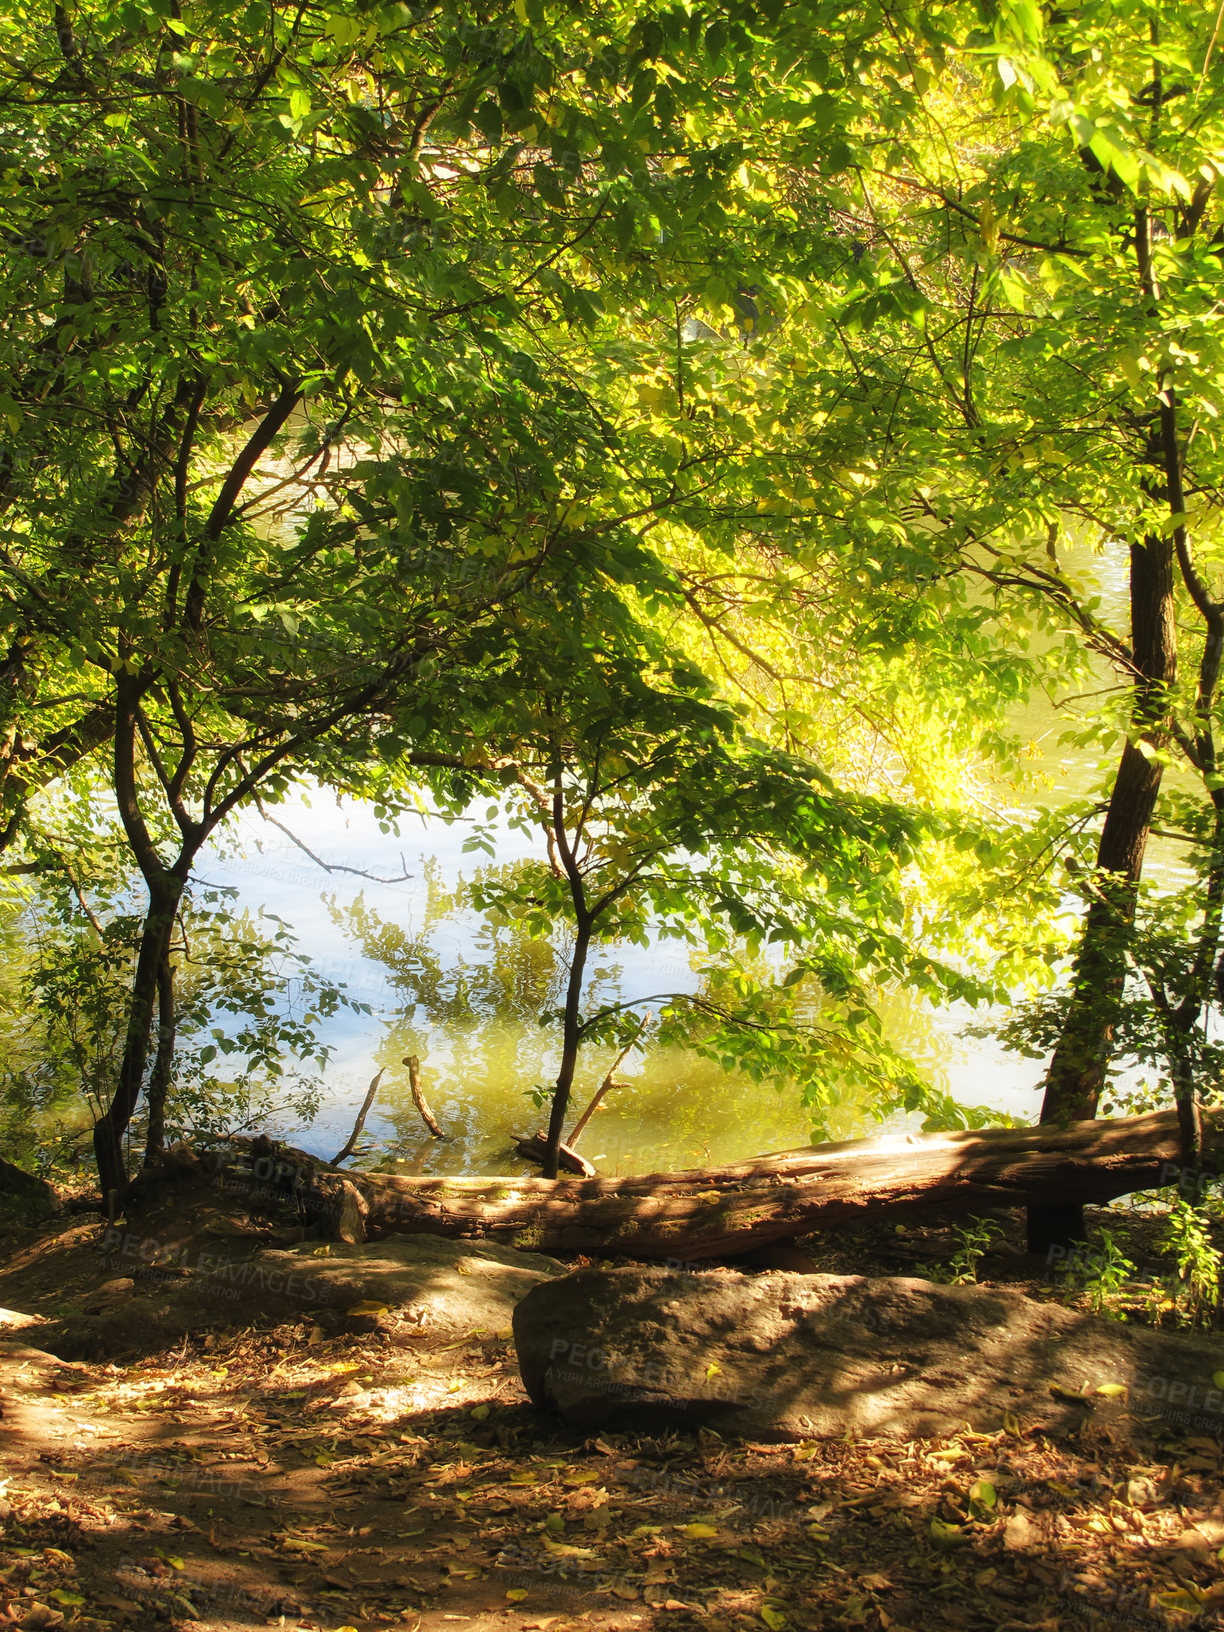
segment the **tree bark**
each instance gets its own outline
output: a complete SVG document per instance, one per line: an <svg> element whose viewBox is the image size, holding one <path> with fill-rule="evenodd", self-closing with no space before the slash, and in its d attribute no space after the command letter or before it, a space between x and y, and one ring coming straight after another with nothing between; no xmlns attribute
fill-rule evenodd
<svg viewBox="0 0 1224 1632"><path fill-rule="evenodd" d="M142 931L130 1001L124 1051L112 1100L94 1127L94 1148L104 1202L116 1191L121 1202L128 1182L122 1143L144 1084L161 966L166 961L181 885L177 891L165 885L158 889L151 889L149 906Z"/></svg>
<svg viewBox="0 0 1224 1632"><path fill-rule="evenodd" d="M582 1037L580 1009L585 967L592 931L591 920L576 901L578 910L576 938L570 964L563 1021L562 1056L553 1093L543 1161L544 1179L555 1180L558 1172L565 1120Z"/></svg>
<svg viewBox="0 0 1224 1632"><path fill-rule="evenodd" d="M1074 969L1072 995L1062 1032L1047 1073L1040 1122L1058 1125L1094 1118L1113 1052L1115 1023L1126 977L1127 955L1145 852L1162 779L1168 692L1176 676L1176 639L1172 540L1150 536L1130 550L1131 621L1135 690L1131 735L1124 746L1098 847L1096 892L1085 919ZM1036 1253L1083 1238L1082 1204L1062 1198L1057 1204L1038 1203L1029 1209L1028 1246Z"/></svg>
<svg viewBox="0 0 1224 1632"><path fill-rule="evenodd" d="M482 1238L541 1252L681 1261L724 1258L831 1226L936 1206L959 1212L1022 1205L1053 1193L1080 1205L1183 1182L1178 1116L1172 1111L1147 1116L1040 1128L1001 1129L855 1141L777 1153L720 1168L617 1178L422 1178L335 1170L315 1157L265 1140L236 1141L248 1163L248 1182L294 1195L306 1213L336 1225L346 1204L351 1214L355 1197L366 1239L402 1233ZM1192 1178L1224 1170L1224 1109L1204 1112L1203 1165Z"/></svg>
<svg viewBox="0 0 1224 1632"><path fill-rule="evenodd" d="M176 1037L176 1009L174 987L174 969L167 954L162 960L157 975L158 1020L157 1047L147 1093L148 1121L144 1166L154 1166L161 1160L165 1149L165 1105L172 1076Z"/></svg>

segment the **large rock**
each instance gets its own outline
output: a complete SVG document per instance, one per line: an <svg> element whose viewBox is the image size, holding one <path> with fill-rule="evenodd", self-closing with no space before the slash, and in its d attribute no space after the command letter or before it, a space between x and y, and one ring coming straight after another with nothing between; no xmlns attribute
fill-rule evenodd
<svg viewBox="0 0 1224 1632"><path fill-rule="evenodd" d="M496 1244L417 1235L358 1245L331 1244L320 1257L317 1245L262 1252L249 1261L248 1273L265 1290L269 1307L287 1315L295 1312L345 1317L364 1308L366 1319L375 1319L381 1309L430 1334L509 1330L514 1306L535 1287L565 1274L565 1267L555 1259Z"/></svg>
<svg viewBox="0 0 1224 1632"><path fill-rule="evenodd" d="M995 1432L1007 1417L1057 1432L1079 1427L1088 1412L1125 1430L1133 1420L1156 1417L1217 1438L1224 1432L1224 1391L1212 1381L1224 1365L1224 1344L1123 1325L1010 1293L940 1285L917 1279L775 1273L763 1275L629 1267L585 1270L537 1286L516 1306L513 1325L521 1375L533 1402L583 1429L708 1426L765 1440L863 1435L906 1439L947 1435L967 1426Z"/></svg>
<svg viewBox="0 0 1224 1632"><path fill-rule="evenodd" d="M88 1241L50 1238L28 1264L8 1272L0 1266L0 1295L9 1308L0 1312L0 1345L33 1323L41 1346L67 1359L127 1359L164 1350L191 1334L263 1320L317 1324L327 1333L380 1329L412 1340L509 1330L516 1301L538 1284L566 1272L557 1260L499 1245L420 1236L394 1238L372 1245L302 1243L291 1246L261 1246L242 1225L215 1215L194 1234L173 1218L155 1220L157 1228L83 1227Z"/></svg>

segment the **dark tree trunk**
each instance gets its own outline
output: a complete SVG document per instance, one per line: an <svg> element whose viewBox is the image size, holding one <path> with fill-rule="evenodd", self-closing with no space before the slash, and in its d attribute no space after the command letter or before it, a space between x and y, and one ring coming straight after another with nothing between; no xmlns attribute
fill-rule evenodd
<svg viewBox="0 0 1224 1632"><path fill-rule="evenodd" d="M543 1174L546 1179L555 1179L558 1173L563 1133L581 1040L581 1001L585 967L591 936L591 924L584 915L580 915L570 966L563 1023L562 1056L553 1094L543 1164Z"/></svg>
<svg viewBox="0 0 1224 1632"><path fill-rule="evenodd" d="M159 1162L165 1150L165 1104L171 1080L176 1042L176 1008L174 988L174 969L167 955L159 966L157 979L158 1015L157 1049L147 1091L148 1123L144 1166L154 1166Z"/></svg>
<svg viewBox="0 0 1224 1632"><path fill-rule="evenodd" d="M1098 848L1096 892L1084 921L1067 1016L1047 1074L1040 1123L1062 1125L1094 1118L1112 1055L1117 1011L1123 992L1138 885L1162 777L1168 692L1176 673L1173 541L1151 535L1130 550L1131 626L1135 689L1131 736L1124 746ZM1029 1207L1028 1225L1029 1250L1040 1252L1083 1238L1082 1205L1064 1202Z"/></svg>
<svg viewBox="0 0 1224 1632"><path fill-rule="evenodd" d="M110 1205L112 1192L120 1203L127 1189L127 1173L122 1144L144 1084L155 1009L158 997L159 971L167 956L181 885L168 877L159 889L150 891L150 902L142 932L132 989L124 1051L112 1100L94 1127L94 1147L104 1203Z"/></svg>

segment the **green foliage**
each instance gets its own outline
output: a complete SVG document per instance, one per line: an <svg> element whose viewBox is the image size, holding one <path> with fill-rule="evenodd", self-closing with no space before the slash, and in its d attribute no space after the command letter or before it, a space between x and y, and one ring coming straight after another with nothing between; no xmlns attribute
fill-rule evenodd
<svg viewBox="0 0 1224 1632"><path fill-rule="evenodd" d="M959 1241L958 1246L946 1263L924 1266L924 1273L933 1281L957 1285L976 1284L978 1262L999 1233L999 1226L995 1221L976 1217L957 1227L955 1233Z"/></svg>
<svg viewBox="0 0 1224 1632"><path fill-rule="evenodd" d="M1224 1252L1214 1245L1211 1236L1211 1216L1179 1196L1174 1201L1165 1219L1166 1242L1176 1257L1177 1273L1174 1295L1185 1319L1191 1323L1213 1324L1219 1302L1221 1266L1224 1262Z"/></svg>
<svg viewBox="0 0 1224 1632"><path fill-rule="evenodd" d="M1111 1304L1123 1290L1137 1269L1134 1262L1124 1255L1109 1231L1101 1229L1099 1244L1094 1252L1086 1255L1082 1262L1082 1283L1094 1313L1108 1313Z"/></svg>

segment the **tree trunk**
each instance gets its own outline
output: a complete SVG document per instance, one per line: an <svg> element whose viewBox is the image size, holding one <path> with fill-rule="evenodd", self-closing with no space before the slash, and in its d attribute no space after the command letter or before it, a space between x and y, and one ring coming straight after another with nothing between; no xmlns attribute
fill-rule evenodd
<svg viewBox="0 0 1224 1632"><path fill-rule="evenodd" d="M355 1200L364 1234L369 1239L399 1233L484 1238L535 1251L682 1261L724 1258L830 1226L935 1206L958 1212L1022 1205L1053 1193L1078 1206L1182 1182L1181 1136L1175 1111L1140 1117L1039 1128L1000 1129L846 1142L764 1156L722 1168L619 1178L427 1178L338 1171L308 1154L261 1139L235 1142L246 1155L246 1179L227 1179L230 1192L247 1182L264 1193L269 1185L297 1199L306 1214L336 1225L344 1208L351 1226ZM1224 1170L1224 1109L1204 1112L1203 1174Z"/></svg>
<svg viewBox="0 0 1224 1632"><path fill-rule="evenodd" d="M157 977L158 1017L157 1049L147 1092L148 1124L144 1166L154 1166L159 1162L165 1150L165 1104L171 1081L176 1040L176 1011L174 987L174 969L167 954L160 964Z"/></svg>
<svg viewBox="0 0 1224 1632"><path fill-rule="evenodd" d="M1098 891L1086 914L1074 970L1071 1003L1048 1071L1040 1123L1062 1125L1094 1118L1113 1052L1114 1028L1126 977L1126 959L1144 856L1162 778L1168 691L1176 675L1176 639L1172 540L1151 535L1130 550L1132 653L1136 679L1131 735L1124 746L1098 848L1097 867ZM1082 1205L1063 1198L1056 1204L1039 1203L1028 1210L1029 1249L1039 1253L1083 1237Z"/></svg>
<svg viewBox="0 0 1224 1632"><path fill-rule="evenodd" d="M131 997L124 1051L113 1098L94 1128L94 1146L104 1204L108 1204L113 1191L121 1202L128 1184L122 1143L143 1087L159 981L159 971L167 956L181 884L166 874L167 882L157 889L151 888L149 907L142 931Z"/></svg>
<svg viewBox="0 0 1224 1632"><path fill-rule="evenodd" d="M562 1056L553 1094L543 1162L544 1180L555 1180L558 1172L564 1127L581 1041L581 1001L585 967L591 936L591 924L584 914L579 914L574 949L570 964L563 1023Z"/></svg>

